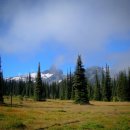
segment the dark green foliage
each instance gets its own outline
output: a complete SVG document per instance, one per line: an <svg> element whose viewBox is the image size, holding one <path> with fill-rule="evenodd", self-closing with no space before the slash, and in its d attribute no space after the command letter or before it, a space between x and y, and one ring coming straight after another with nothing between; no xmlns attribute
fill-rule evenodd
<svg viewBox="0 0 130 130"><path fill-rule="evenodd" d="M57 97L57 86L56 82L53 82L50 86L50 98L52 99L56 99Z"/></svg>
<svg viewBox="0 0 130 130"><path fill-rule="evenodd" d="M117 97L117 82L115 78L112 80L112 97L113 101L117 101L118 100Z"/></svg>
<svg viewBox="0 0 130 130"><path fill-rule="evenodd" d="M70 72L68 80L68 87L69 85L68 90L68 99L70 100L72 96L72 78L71 69Z"/></svg>
<svg viewBox="0 0 130 130"><path fill-rule="evenodd" d="M59 88L60 90L59 89L60 93L59 96L61 100L64 100L65 99L66 91L66 79L62 81L59 86L60 86Z"/></svg>
<svg viewBox="0 0 130 130"><path fill-rule="evenodd" d="M43 82L45 90L45 96L46 98L50 98L50 87L48 83L44 82Z"/></svg>
<svg viewBox="0 0 130 130"><path fill-rule="evenodd" d="M127 93L127 100L130 101L130 68L128 68L128 80Z"/></svg>
<svg viewBox="0 0 130 130"><path fill-rule="evenodd" d="M31 80L31 77L30 72L27 79L26 88L26 96L28 97L32 97L33 95L33 84Z"/></svg>
<svg viewBox="0 0 130 130"><path fill-rule="evenodd" d="M72 79L71 70L69 75L67 72L66 86L65 91L65 99L70 100L71 99L72 91Z"/></svg>
<svg viewBox="0 0 130 130"><path fill-rule="evenodd" d="M88 85L88 96L91 101L94 97L94 89L92 88L94 88L89 82Z"/></svg>
<svg viewBox="0 0 130 130"><path fill-rule="evenodd" d="M101 101L99 100L108 101L130 101L130 68L129 68L127 73L123 71L120 72L116 78L111 79L108 65L106 65L106 70L105 72L102 68L102 77L101 81L98 75L96 70L95 81L95 83L91 83L91 85L85 76L85 70L82 64L81 57L82 56L78 56L76 68L74 74L68 73L66 78L61 81L60 83L54 82L51 84L44 82L42 82L40 68L40 63L38 66L38 70L37 75L36 82L31 81L31 77L30 73L29 75L26 82L21 80L17 81L11 80L4 80L3 78L3 74L1 68L1 61L0 64L0 103L4 103L3 96L3 95L10 96L19 96L28 98L32 98L34 95L34 99L37 101L45 100L46 98L57 99L70 100L70 99L75 101L75 103L84 104L85 104L89 103L89 99L92 100L96 100Z"/></svg>
<svg viewBox="0 0 130 130"><path fill-rule="evenodd" d="M3 104L4 103L3 94L3 84L4 86L3 74L1 68L1 56L0 58L0 104Z"/></svg>
<svg viewBox="0 0 130 130"><path fill-rule="evenodd" d="M37 101L41 101L42 99L42 82L41 75L40 66L40 62L38 66L38 70L37 74L35 87L34 94L34 99Z"/></svg>
<svg viewBox="0 0 130 130"><path fill-rule="evenodd" d="M102 99L103 101L105 97L105 73L103 67L102 70L102 74L101 87Z"/></svg>
<svg viewBox="0 0 130 130"><path fill-rule="evenodd" d="M127 77L125 72L120 72L118 77L117 84L117 94L118 98L120 101L124 101L128 100L128 93L127 95L128 91L127 93L128 84Z"/></svg>
<svg viewBox="0 0 130 130"><path fill-rule="evenodd" d="M67 72L67 76L65 86L65 99L68 100L69 98L69 77Z"/></svg>
<svg viewBox="0 0 130 130"><path fill-rule="evenodd" d="M109 70L109 66L106 65L106 69L105 78L105 84L102 88L103 92L103 100L106 101L110 101L111 99L112 94L111 89L111 79Z"/></svg>
<svg viewBox="0 0 130 130"><path fill-rule="evenodd" d="M87 88L87 83L85 75L85 69L83 67L81 57L79 54L77 61L76 69L74 75L73 86L75 89L75 103L84 104L90 103L89 102Z"/></svg>
<svg viewBox="0 0 130 130"><path fill-rule="evenodd" d="M94 96L94 100L101 101L101 94L100 83L98 77L97 70L96 72L95 79L95 83Z"/></svg>

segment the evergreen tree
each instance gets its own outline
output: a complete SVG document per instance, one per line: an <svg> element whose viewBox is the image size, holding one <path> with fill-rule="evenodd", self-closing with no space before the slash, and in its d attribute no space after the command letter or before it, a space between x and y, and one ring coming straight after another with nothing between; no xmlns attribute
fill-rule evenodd
<svg viewBox="0 0 130 130"><path fill-rule="evenodd" d="M127 97L128 99L127 95L128 97L127 92L128 94L127 89L127 85L128 85L126 73L124 72L120 72L118 78L118 79L117 83L118 81L117 86L117 94L119 101L127 101Z"/></svg>
<svg viewBox="0 0 130 130"><path fill-rule="evenodd" d="M87 83L85 75L85 69L83 67L81 57L79 54L77 61L76 69L74 74L74 78L73 85L75 89L75 103L84 104L90 103L89 102L87 89L87 85L86 81Z"/></svg>
<svg viewBox="0 0 130 130"><path fill-rule="evenodd" d="M103 90L103 100L106 101L110 101L111 99L111 80L110 76L109 67L110 66L106 65L106 69L105 80L105 86L102 87L104 87Z"/></svg>
<svg viewBox="0 0 130 130"><path fill-rule="evenodd" d="M70 88L69 83L69 76L67 71L67 75L65 87L65 99L68 100L69 98L69 86Z"/></svg>
<svg viewBox="0 0 130 130"><path fill-rule="evenodd" d="M3 94L3 84L4 80L3 79L3 75L1 67L1 56L0 59L0 104L3 104L4 103Z"/></svg>
<svg viewBox="0 0 130 130"><path fill-rule="evenodd" d="M50 85L48 83L44 83L45 89L45 96L46 98L50 98Z"/></svg>
<svg viewBox="0 0 130 130"><path fill-rule="evenodd" d="M71 75L71 83L72 87L71 94L71 100L74 100L75 98L75 89L73 83L74 79L74 75Z"/></svg>
<svg viewBox="0 0 130 130"><path fill-rule="evenodd" d="M71 99L72 91L72 76L71 71L70 69L69 80L69 86L68 93L69 91L68 96L69 101Z"/></svg>
<svg viewBox="0 0 130 130"><path fill-rule="evenodd" d="M98 101L101 101L101 92L100 85L98 77L98 74L96 70L95 81L95 88L94 95L94 99Z"/></svg>
<svg viewBox="0 0 130 130"><path fill-rule="evenodd" d="M61 100L64 100L65 99L66 87L66 79L62 80L62 82L60 84L60 89L59 92L60 90L60 95L59 95Z"/></svg>
<svg viewBox="0 0 130 130"><path fill-rule="evenodd" d="M53 82L50 86L50 96L52 99L56 99L56 85L57 87L56 82Z"/></svg>
<svg viewBox="0 0 130 130"><path fill-rule="evenodd" d="M89 97L89 100L92 100L94 97L93 96L94 95L93 85L91 85L89 82L87 82L88 83L88 97ZM87 80L88 81L88 80Z"/></svg>
<svg viewBox="0 0 130 130"><path fill-rule="evenodd" d="M103 66L102 69L102 73L101 86L102 98L103 101L105 98L105 76Z"/></svg>
<svg viewBox="0 0 130 130"><path fill-rule="evenodd" d="M117 83L115 77L112 81L112 97L113 101L117 101Z"/></svg>
<svg viewBox="0 0 130 130"><path fill-rule="evenodd" d="M28 80L26 84L27 84L26 87L26 96L32 97L33 95L33 82L32 82L30 73L29 72L28 79Z"/></svg>
<svg viewBox="0 0 130 130"><path fill-rule="evenodd" d="M40 66L40 62L38 66L38 70L37 74L35 87L34 94L34 99L37 101L41 101L42 99L42 82L41 75Z"/></svg>

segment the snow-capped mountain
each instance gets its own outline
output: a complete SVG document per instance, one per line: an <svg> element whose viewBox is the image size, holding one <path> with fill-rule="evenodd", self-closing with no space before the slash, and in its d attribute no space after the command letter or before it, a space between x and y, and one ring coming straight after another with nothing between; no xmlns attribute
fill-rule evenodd
<svg viewBox="0 0 130 130"><path fill-rule="evenodd" d="M48 70L44 70L46 71L41 72L41 76L42 80L49 83L56 82L61 82L65 77L65 75L63 75L63 72L55 67L53 66ZM13 80L17 81L22 80L23 81L27 81L29 74L25 74L25 75L16 76L14 77L6 78L6 80ZM32 81L36 82L35 81L37 76L37 72L34 72L30 73L30 74Z"/></svg>
<svg viewBox="0 0 130 130"><path fill-rule="evenodd" d="M48 70L46 70L42 72L41 73L42 80L51 84L53 82L60 82L65 78L67 77L63 74L62 70L57 69L55 66L53 66ZM102 68L100 67L91 67L86 69L86 74L85 72L87 79L88 77L89 82L93 84L95 81L95 75L97 70L98 74L98 77L100 81L102 77ZM26 75L14 76L16 77L7 78L7 80L13 80L17 81L21 80L23 81L27 81L28 75L29 74L24 74ZM33 81L35 82L37 74L37 72L33 72L31 73L30 73L32 81Z"/></svg>

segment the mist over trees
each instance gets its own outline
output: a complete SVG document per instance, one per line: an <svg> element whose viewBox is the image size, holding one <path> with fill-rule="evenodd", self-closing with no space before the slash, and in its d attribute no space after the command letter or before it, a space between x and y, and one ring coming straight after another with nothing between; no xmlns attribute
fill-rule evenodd
<svg viewBox="0 0 130 130"><path fill-rule="evenodd" d="M41 75L40 64L39 62L38 67L37 76L35 81L36 82L32 81L30 73L28 75L27 81L23 81L21 80L17 81L13 80L7 80L3 78L3 73L1 67L1 59L0 62L0 104L4 103L4 98L2 97L11 96L18 96L26 99L30 98L35 100L36 101L44 101L47 99L55 99L68 100L72 100L76 103L81 104L88 104L90 100L103 101L130 101L130 68L126 71L121 71L117 76L112 78L110 74L109 67L107 64L104 70L102 67L101 79L99 78L97 69L95 72L95 82L93 83L89 82L88 79L85 74L85 70L82 62L80 54L77 59L76 67L74 73L70 70L67 74L66 78L65 78L60 82L54 82L50 84L48 82L42 81Z"/></svg>

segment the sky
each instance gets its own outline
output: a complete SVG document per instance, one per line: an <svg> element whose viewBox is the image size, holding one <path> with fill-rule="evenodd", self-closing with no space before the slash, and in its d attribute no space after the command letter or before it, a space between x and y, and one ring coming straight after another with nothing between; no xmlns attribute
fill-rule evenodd
<svg viewBox="0 0 130 130"><path fill-rule="evenodd" d="M7 77L24 74L37 71L38 62L42 63L41 64L41 70L43 71L49 68L54 65L58 68L63 70L65 74L70 68L74 71L78 54L82 55L83 64L85 68L93 66L99 66L101 67L107 64L109 65L112 71L116 72L120 70L127 69L130 65L130 0L0 0L0 54L2 58L2 68L4 76Z"/></svg>

